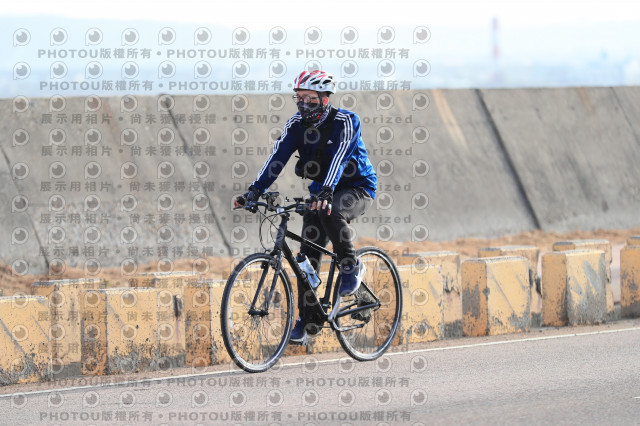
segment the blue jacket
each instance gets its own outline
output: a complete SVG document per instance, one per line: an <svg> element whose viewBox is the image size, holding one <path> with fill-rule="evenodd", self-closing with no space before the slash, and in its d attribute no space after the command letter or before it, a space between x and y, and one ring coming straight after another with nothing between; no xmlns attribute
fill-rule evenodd
<svg viewBox="0 0 640 426"><path fill-rule="evenodd" d="M339 108L334 120L334 125L325 147L323 158L323 169L322 182L312 181L309 187L310 193L314 194L319 192L323 186L330 186L334 192L343 188L356 187L361 187L367 191L371 197L375 198L377 183L376 173L368 157L364 143L361 137L360 119L356 113ZM300 114L296 112L286 123L282 134L275 142L273 150L258 174L253 184L257 188L263 192L274 182L288 161L292 154L296 151L305 162L313 159L319 143L305 143L305 132L308 128L302 124ZM329 126L328 119L319 127Z"/></svg>

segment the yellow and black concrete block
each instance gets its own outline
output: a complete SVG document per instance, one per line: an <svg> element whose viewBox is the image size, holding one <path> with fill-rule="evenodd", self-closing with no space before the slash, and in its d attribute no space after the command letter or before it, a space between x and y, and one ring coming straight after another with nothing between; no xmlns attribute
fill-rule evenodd
<svg viewBox="0 0 640 426"><path fill-rule="evenodd" d="M398 266L399 277L402 285L403 309L399 333L399 344L417 343L438 340L443 338L445 325L444 314L444 293L445 284L440 267L425 264L418 268L413 265L406 265Z"/></svg>
<svg viewBox="0 0 640 426"><path fill-rule="evenodd" d="M172 341L168 342L170 347L175 349L174 358L177 362L181 355L185 353L186 341L185 303L185 289L188 285L197 283L200 279L200 274L196 272L182 271L177 271L173 272L162 272L140 273L130 279L128 284L133 288L142 288L149 287L158 289L171 294L174 312L172 319L172 326L175 331L172 336ZM176 365L177 368L185 365Z"/></svg>
<svg viewBox="0 0 640 426"><path fill-rule="evenodd" d="M629 245L621 249L620 256L621 295L621 317L640 317L640 235L637 240L628 239L638 245Z"/></svg>
<svg viewBox="0 0 640 426"><path fill-rule="evenodd" d="M85 291L103 288L104 282L96 278L92 279L74 279L56 280L35 282L32 286L32 291L34 295L47 297L49 301L51 324L50 330L52 351L52 370L54 378L59 378L82 375L81 360L81 342L82 330L81 326L82 302Z"/></svg>
<svg viewBox="0 0 640 426"><path fill-rule="evenodd" d="M640 235L634 235L627 238L626 243L629 246L640 246Z"/></svg>
<svg viewBox="0 0 640 426"><path fill-rule="evenodd" d="M529 272L529 278L531 298L531 327L540 327L542 324L542 301L540 285L540 278L538 275L538 267L540 251L536 246L513 245L505 246L482 248L479 250L478 257L482 258L486 257L509 256L520 256L524 257L528 260Z"/></svg>
<svg viewBox="0 0 640 426"><path fill-rule="evenodd" d="M606 277L605 252L601 250L584 250L555 251L544 254L542 258L542 280L543 316L545 325L552 326L557 326L601 323L607 319Z"/></svg>
<svg viewBox="0 0 640 426"><path fill-rule="evenodd" d="M604 262L606 278L605 286L607 314L607 319L611 320L615 320L615 312L612 287L611 286L611 276L612 248L611 244L608 240L600 239L587 239L583 240L577 240L559 241L553 244L552 249L555 251L582 250L602 250L604 253Z"/></svg>
<svg viewBox="0 0 640 426"><path fill-rule="evenodd" d="M125 288L115 289L89 290L85 292L82 322L82 362L83 374L92 375L119 374L141 371L158 370L164 371L185 365L185 356L184 345L175 342L184 341L184 334L181 339L175 336L181 331L176 325L175 307L172 293L168 290L152 288Z"/></svg>
<svg viewBox="0 0 640 426"><path fill-rule="evenodd" d="M443 302L444 318L445 323L443 337L446 338L454 338L462 336L462 294L460 282L460 257L459 253L452 251L440 251L436 252L422 252L407 254L397 257L398 265L411 265L414 271L419 271L423 269L428 265L437 267L444 284Z"/></svg>
<svg viewBox="0 0 640 426"><path fill-rule="evenodd" d="M207 280L194 283L188 283L185 289L186 350L186 357L185 361L187 367L200 367L229 362L230 360L222 339L220 321L220 305L226 281L214 280Z"/></svg>
<svg viewBox="0 0 640 426"><path fill-rule="evenodd" d="M15 295L10 297L0 297L0 370L0 385L35 382L50 380L52 375L50 328L50 321L49 300L42 296Z"/></svg>
<svg viewBox="0 0 640 426"><path fill-rule="evenodd" d="M478 336L493 335L528 331L531 324L530 301L529 266L526 258L518 256L502 256L498 257L470 259L463 262L461 270L463 312L463 332L465 336Z"/></svg>

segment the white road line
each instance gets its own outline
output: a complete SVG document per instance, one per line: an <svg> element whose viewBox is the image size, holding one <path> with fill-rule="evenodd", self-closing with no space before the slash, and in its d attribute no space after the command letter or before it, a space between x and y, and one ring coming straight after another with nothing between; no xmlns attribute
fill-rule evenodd
<svg viewBox="0 0 640 426"><path fill-rule="evenodd" d="M53 392L66 392L86 389L103 388L118 386L128 386L140 384L148 384L154 382L159 382L206 376L213 376L225 374L244 374L243 370L228 370L226 371L221 371L198 373L175 376L169 376L129 381L94 384L83 386L79 386L63 388L57 388L53 387L45 390L41 390L0 395L0 399L23 396L37 395ZM435 348L419 349L403 352L388 352L384 356L406 355L420 353L472 348L477 347L500 345L525 342L548 340L604 334L618 333L634 331L640 331L640 327L629 328L589 332L537 337L490 342ZM316 364L325 364L338 362L345 359L352 359L343 357L324 360L316 360ZM293 367L305 365L308 362L304 362L287 363L275 368ZM66 380L79 380L85 377L79 377ZM640 396L633 398L640 399Z"/></svg>
<svg viewBox="0 0 640 426"><path fill-rule="evenodd" d="M639 331L640 327L599 331L549 336L543 336L539 337L490 342L478 343L474 344L445 347L413 350L412 351L388 353L384 356L388 356L404 354L411 354L425 352L443 351L457 349L461 349L477 347L499 345L532 341L548 340L573 337L585 336L633 331Z"/></svg>

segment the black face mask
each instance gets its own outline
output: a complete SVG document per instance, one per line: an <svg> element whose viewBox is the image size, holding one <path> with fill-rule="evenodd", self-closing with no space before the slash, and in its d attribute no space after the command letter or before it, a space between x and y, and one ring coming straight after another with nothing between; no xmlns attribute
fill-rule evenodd
<svg viewBox="0 0 640 426"><path fill-rule="evenodd" d="M308 104L301 101L296 104L302 119L302 123L307 126L315 125L319 120L322 116L325 109L326 109L326 105L322 105L322 103L312 104Z"/></svg>

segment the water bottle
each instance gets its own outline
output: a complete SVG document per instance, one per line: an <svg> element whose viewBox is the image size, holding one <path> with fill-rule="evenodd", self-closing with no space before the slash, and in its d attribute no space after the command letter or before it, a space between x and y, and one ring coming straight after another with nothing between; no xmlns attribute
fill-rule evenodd
<svg viewBox="0 0 640 426"><path fill-rule="evenodd" d="M311 264L307 257L304 253L299 253L296 258L296 262L297 261L302 271L306 273L308 280L312 288L315 289L320 285L320 280L314 269Z"/></svg>

